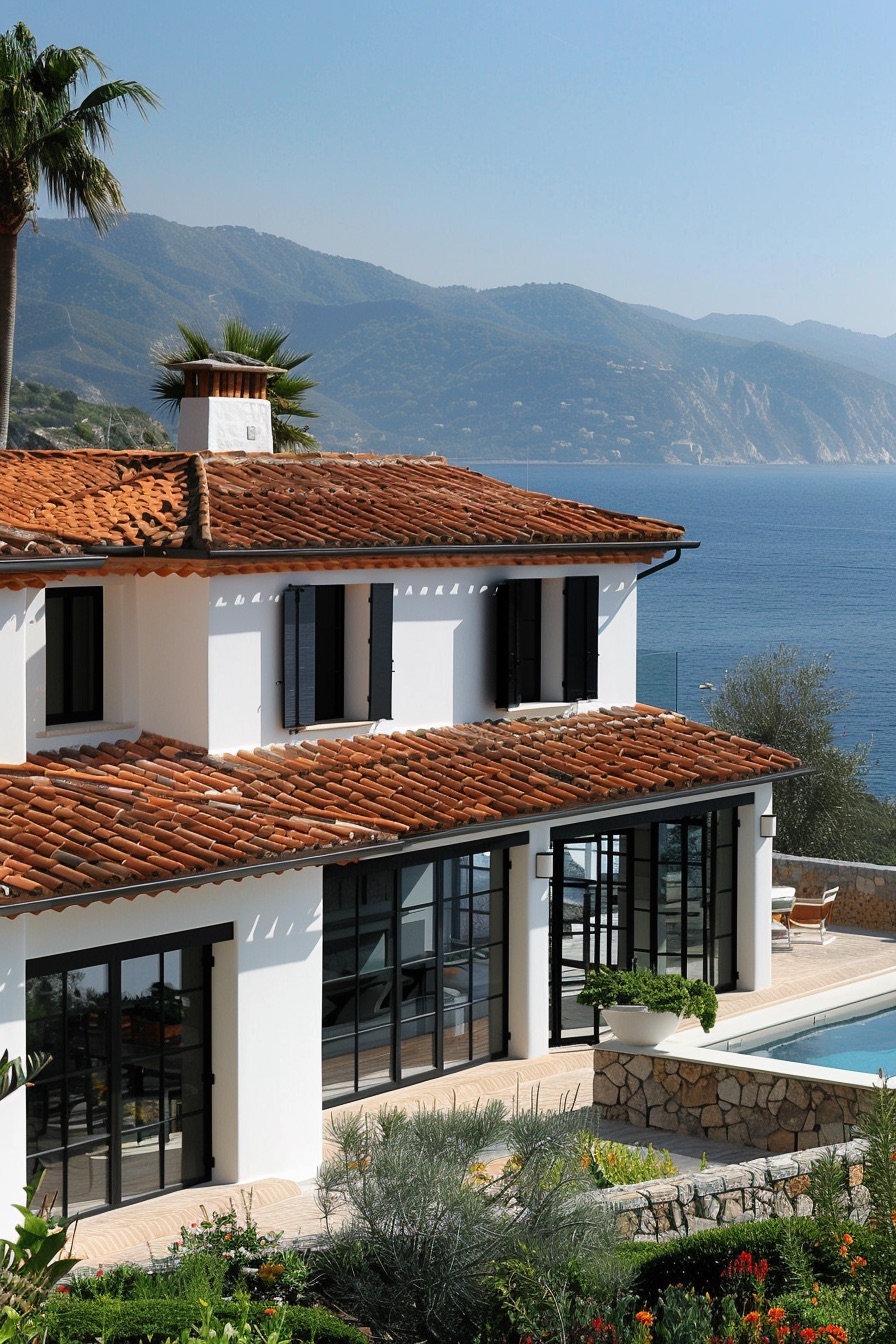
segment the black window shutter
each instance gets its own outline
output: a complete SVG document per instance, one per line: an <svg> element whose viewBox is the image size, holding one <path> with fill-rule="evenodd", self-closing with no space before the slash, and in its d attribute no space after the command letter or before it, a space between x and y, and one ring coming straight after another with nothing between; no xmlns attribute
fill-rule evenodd
<svg viewBox="0 0 896 1344"><path fill-rule="evenodd" d="M284 591L282 610L283 648L283 714L284 726L289 729L302 727L315 721L315 589L309 586L290 586Z"/></svg>
<svg viewBox="0 0 896 1344"><path fill-rule="evenodd" d="M570 701L595 698L597 694L599 587L598 576L571 576L566 578L564 594L564 657L563 698Z"/></svg>
<svg viewBox="0 0 896 1344"><path fill-rule="evenodd" d="M495 666L496 672L495 701L498 708L509 709L519 704L517 673L516 633L517 623L516 618L517 604L515 582L502 582L496 588L496 629Z"/></svg>
<svg viewBox="0 0 896 1344"><path fill-rule="evenodd" d="M393 665L392 644L393 622L393 583L372 583L370 587L369 683L368 688L368 715L371 720L392 718L392 683Z"/></svg>
<svg viewBox="0 0 896 1344"><path fill-rule="evenodd" d="M517 630L516 634L518 669L517 674L517 689L519 702L538 702L541 698L541 580L526 579L514 581L512 585L517 591Z"/></svg>
<svg viewBox="0 0 896 1344"><path fill-rule="evenodd" d="M497 585L496 704L499 708L514 708L522 702L541 700L541 580L511 580Z"/></svg>

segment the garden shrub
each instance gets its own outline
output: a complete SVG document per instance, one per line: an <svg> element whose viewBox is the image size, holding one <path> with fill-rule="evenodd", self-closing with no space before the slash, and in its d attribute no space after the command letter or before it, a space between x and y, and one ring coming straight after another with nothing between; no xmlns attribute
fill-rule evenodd
<svg viewBox="0 0 896 1344"><path fill-rule="evenodd" d="M634 1276L633 1290L640 1299L647 1302L655 1300L669 1284L681 1285L700 1293L718 1293L723 1283L722 1276L728 1265L744 1250L755 1259L767 1261L767 1290L772 1296L793 1286L791 1240L795 1235L812 1263L816 1251L817 1227L811 1219L770 1219L765 1221L732 1225L701 1231L673 1242L653 1244L639 1256Z"/></svg>
<svg viewBox="0 0 896 1344"><path fill-rule="evenodd" d="M59 1292L46 1306L40 1318L47 1344L81 1344L90 1340L101 1340L106 1344L159 1344L167 1338L176 1339L199 1324L202 1316L200 1302L165 1298L128 1301L111 1298L84 1300ZM245 1316L250 1325L266 1332L272 1321L278 1326L281 1338L325 1344L368 1344L361 1332L323 1308L283 1305L271 1316L263 1303L240 1304L220 1300L214 1304L214 1314L221 1323L238 1324Z"/></svg>
<svg viewBox="0 0 896 1344"><path fill-rule="evenodd" d="M499 1337L527 1333L561 1336L584 1296L612 1299L621 1278L612 1212L594 1198L594 1181L581 1160L582 1134L594 1126L573 1112L508 1111L495 1100L481 1107L404 1114L384 1107L375 1117L341 1116L330 1123L337 1154L320 1169L318 1199L326 1220L325 1244L311 1262L321 1273L316 1285L326 1300L372 1329L401 1343L471 1344L491 1321ZM489 1170L479 1161L484 1150L502 1147L512 1155L498 1170Z"/></svg>

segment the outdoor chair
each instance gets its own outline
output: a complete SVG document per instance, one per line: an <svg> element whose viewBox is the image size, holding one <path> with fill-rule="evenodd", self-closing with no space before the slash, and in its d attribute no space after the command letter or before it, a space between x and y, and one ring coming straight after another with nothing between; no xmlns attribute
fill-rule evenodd
<svg viewBox="0 0 896 1344"><path fill-rule="evenodd" d="M771 931L773 945L776 939L786 940L787 948L792 949L792 941L790 919L795 902L795 895L775 895L773 891L772 902L772 922Z"/></svg>
<svg viewBox="0 0 896 1344"><path fill-rule="evenodd" d="M839 887L834 887L824 891L820 896L812 898L805 897L796 899L789 917L790 928L799 931L818 931L821 944L833 940L829 936L826 940L826 925L832 914Z"/></svg>

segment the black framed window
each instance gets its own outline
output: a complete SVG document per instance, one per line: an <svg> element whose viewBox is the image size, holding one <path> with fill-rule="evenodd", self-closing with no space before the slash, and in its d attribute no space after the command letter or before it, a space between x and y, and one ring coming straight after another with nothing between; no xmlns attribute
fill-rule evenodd
<svg viewBox="0 0 896 1344"><path fill-rule="evenodd" d="M52 1193L65 1216L86 1213L200 1182L210 1178L210 997L211 943L233 935L229 925L183 935L29 962L26 983L27 1050L49 1052L52 1060L29 1087L26 1098L28 1179L44 1172L37 1202Z"/></svg>
<svg viewBox="0 0 896 1344"><path fill-rule="evenodd" d="M564 632L563 699L570 701L592 699L598 695L598 625L600 582L597 576L567 576L564 587Z"/></svg>
<svg viewBox="0 0 896 1344"><path fill-rule="evenodd" d="M324 878L323 973L323 1069L325 1102L332 1104L360 1094L390 1089L421 1077L506 1053L506 944L507 866L505 850L490 850L395 866L362 863L353 870L327 868Z"/></svg>
<svg viewBox="0 0 896 1344"><path fill-rule="evenodd" d="M495 701L498 708L510 709L524 702L538 702L541 698L541 581L536 578L505 581L497 586L496 652L496 684Z"/></svg>
<svg viewBox="0 0 896 1344"><path fill-rule="evenodd" d="M341 720L346 716L346 662L353 632L346 630L346 591L343 585L325 584L317 585L290 585L282 595L283 682L283 726L293 730L315 723ZM368 717L372 719L391 718L393 584L370 584L368 652ZM350 707L348 712L360 714L360 707Z"/></svg>
<svg viewBox="0 0 896 1344"><path fill-rule="evenodd" d="M103 591L101 587L47 589L45 595L46 667L46 723L51 724L99 720L103 719Z"/></svg>

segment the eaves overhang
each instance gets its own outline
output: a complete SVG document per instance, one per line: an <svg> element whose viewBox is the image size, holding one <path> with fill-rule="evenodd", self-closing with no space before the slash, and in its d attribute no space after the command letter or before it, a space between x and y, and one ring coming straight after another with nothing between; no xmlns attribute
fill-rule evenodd
<svg viewBox="0 0 896 1344"><path fill-rule="evenodd" d="M457 843L467 838L516 831L540 822L560 823L631 812L640 806L748 791L755 786L812 774L813 767L799 766L792 769L661 792L632 795L608 801L521 814L515 817L480 822L429 832L418 832L401 840L337 848L218 868L172 878L168 877L16 902L6 907L0 902L0 917L13 918L17 916L161 893L313 867L400 856L422 846L431 847L434 842Z"/></svg>

